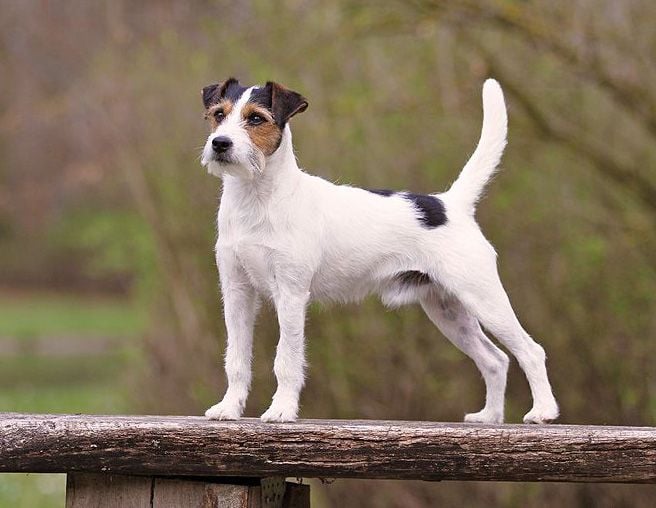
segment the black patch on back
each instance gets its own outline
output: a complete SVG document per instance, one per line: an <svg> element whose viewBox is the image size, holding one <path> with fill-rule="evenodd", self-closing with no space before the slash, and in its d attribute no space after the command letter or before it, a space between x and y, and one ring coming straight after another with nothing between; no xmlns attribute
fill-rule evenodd
<svg viewBox="0 0 656 508"><path fill-rule="evenodd" d="M396 192L391 190L385 189L364 189L370 192L379 195L387 197L392 196Z"/></svg>
<svg viewBox="0 0 656 508"><path fill-rule="evenodd" d="M411 201L420 213L419 221L427 228L434 228L443 225L447 222L446 210L443 201L434 196L404 192L401 196Z"/></svg>
<svg viewBox="0 0 656 508"><path fill-rule="evenodd" d="M443 201L434 196L407 192L403 192L397 193L394 191L386 189L364 189L370 192L382 196L388 197L397 195L412 202L415 207L420 213L419 219L424 226L428 228L434 228L443 225L447 222L446 210Z"/></svg>
<svg viewBox="0 0 656 508"><path fill-rule="evenodd" d="M420 286L428 284L432 282L428 274L414 270L410 270L412 271L407 271L398 273L395 277L402 285L411 286Z"/></svg>

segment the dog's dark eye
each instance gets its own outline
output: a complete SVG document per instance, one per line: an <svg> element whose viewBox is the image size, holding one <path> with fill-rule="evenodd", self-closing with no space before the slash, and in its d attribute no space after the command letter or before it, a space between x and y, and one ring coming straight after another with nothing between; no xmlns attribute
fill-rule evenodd
<svg viewBox="0 0 656 508"><path fill-rule="evenodd" d="M265 122L265 121L264 117L256 113L254 113L248 116L248 123L251 125L259 125Z"/></svg>
<svg viewBox="0 0 656 508"><path fill-rule="evenodd" d="M223 111L221 110L219 110L214 113L214 117L217 122L221 122L225 117L225 115Z"/></svg>

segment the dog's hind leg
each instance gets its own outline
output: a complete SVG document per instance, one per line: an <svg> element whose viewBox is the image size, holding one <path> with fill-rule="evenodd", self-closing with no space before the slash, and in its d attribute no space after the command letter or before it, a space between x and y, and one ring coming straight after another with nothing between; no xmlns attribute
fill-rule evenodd
<svg viewBox="0 0 656 508"><path fill-rule="evenodd" d="M504 401L507 373L509 361L507 355L492 343L483 332L478 322L463 306L457 299L438 290L430 290L420 301L422 307L430 319L451 342L474 361L483 376L486 387L486 397L485 406L480 412L467 414L464 419L468 422L493 423L502 423L504 416Z"/></svg>
<svg viewBox="0 0 656 508"><path fill-rule="evenodd" d="M546 368L546 357L544 349L530 337L520 324L512 308L508 297L499 278L493 253L489 256L479 256L467 263L468 269L463 273L442 282L455 293L464 306L479 322L484 328L495 336L517 359L528 380L533 398L533 407L524 417L524 423L546 423L557 418L559 414L558 406L553 395Z"/></svg>

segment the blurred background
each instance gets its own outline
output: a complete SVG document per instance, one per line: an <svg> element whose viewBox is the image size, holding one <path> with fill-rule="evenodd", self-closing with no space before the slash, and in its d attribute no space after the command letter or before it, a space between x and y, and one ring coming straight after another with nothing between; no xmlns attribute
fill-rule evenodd
<svg viewBox="0 0 656 508"><path fill-rule="evenodd" d="M328 179L360 186L434 192L446 189L474 148L481 128L481 85L488 75L499 79L506 93L510 117L509 144L501 170L477 213L484 230L498 250L502 277L523 325L548 350L550 374L565 424L656 425L656 170L656 33L651 0L320 1L316 0L189 2L153 0L108 2L23 0L0 2L0 411L199 414L222 395L225 383L221 363L225 337L212 250L220 181L206 174L197 160L207 133L200 96L201 86L235 75L248 85L274 79L306 95L311 108L293 120L294 140L303 167ZM356 307L311 309L308 330L309 377L302 401L302 416L455 421L483 405L483 383L473 363L448 343L416 307L389 313L373 298ZM655 487L635 486L340 481L314 484L314 506L426 507L431 506L653 506ZM0 506L25 507L63 506L63 475L4 475L0 477ZM275 386L271 368L278 330L271 309L264 310L256 330L256 375L246 414L257 417L266 407ZM507 404L508 422L519 422L531 404L528 387L516 363L511 366Z"/></svg>

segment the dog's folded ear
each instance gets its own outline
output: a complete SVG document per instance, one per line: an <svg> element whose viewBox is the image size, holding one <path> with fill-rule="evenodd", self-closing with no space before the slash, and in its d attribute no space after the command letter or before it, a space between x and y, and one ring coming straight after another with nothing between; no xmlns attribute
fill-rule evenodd
<svg viewBox="0 0 656 508"><path fill-rule="evenodd" d="M239 83L237 79L232 77L221 83L212 84L204 87L202 90L202 98L204 106L207 109L213 105L218 103L225 95L227 88L233 84L238 84Z"/></svg>
<svg viewBox="0 0 656 508"><path fill-rule="evenodd" d="M286 124L291 117L306 110L308 106L307 100L300 94L274 82L267 82L265 88L270 91L271 103L271 110L277 124L282 127Z"/></svg>

